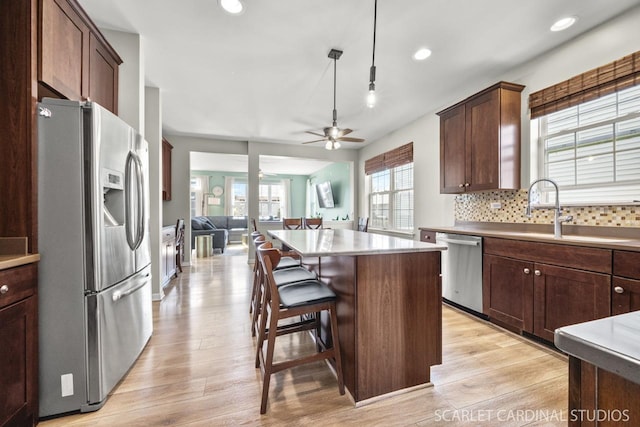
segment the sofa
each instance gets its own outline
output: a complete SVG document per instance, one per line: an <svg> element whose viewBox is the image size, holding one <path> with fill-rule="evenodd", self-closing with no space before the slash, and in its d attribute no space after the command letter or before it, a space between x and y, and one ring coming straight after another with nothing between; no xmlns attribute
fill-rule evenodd
<svg viewBox="0 0 640 427"><path fill-rule="evenodd" d="M242 235L248 233L248 220L246 216L242 217L226 216L205 216L217 229L226 229L228 232L228 242L242 242Z"/></svg>
<svg viewBox="0 0 640 427"><path fill-rule="evenodd" d="M195 241L197 236L208 235L212 235L212 249L219 249L223 254L228 241L228 231L225 229L219 229L206 217L193 217L191 220L191 250L195 249Z"/></svg>
<svg viewBox="0 0 640 427"><path fill-rule="evenodd" d="M242 242L242 235L248 233L248 221L247 217L222 216L198 216L192 218L191 225L191 245L193 250L195 247L195 237L199 235L213 235L213 249L220 249L222 253L229 242Z"/></svg>

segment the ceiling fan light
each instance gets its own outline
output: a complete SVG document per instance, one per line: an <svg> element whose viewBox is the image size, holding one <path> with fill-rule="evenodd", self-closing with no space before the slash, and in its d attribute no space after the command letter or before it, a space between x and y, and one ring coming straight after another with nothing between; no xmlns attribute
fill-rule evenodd
<svg viewBox="0 0 640 427"><path fill-rule="evenodd" d="M340 148L341 146L340 142L339 141L335 141L333 144L333 149L336 150Z"/></svg>
<svg viewBox="0 0 640 427"><path fill-rule="evenodd" d="M333 138L337 138L339 133L339 128L336 126L332 126L329 130L329 136Z"/></svg>
<svg viewBox="0 0 640 427"><path fill-rule="evenodd" d="M230 14L237 15L241 13L244 9L244 7L241 1L239 0L219 0L220 5L226 12Z"/></svg>
<svg viewBox="0 0 640 427"><path fill-rule="evenodd" d="M325 149L328 150L334 150L332 141L328 140L325 145Z"/></svg>

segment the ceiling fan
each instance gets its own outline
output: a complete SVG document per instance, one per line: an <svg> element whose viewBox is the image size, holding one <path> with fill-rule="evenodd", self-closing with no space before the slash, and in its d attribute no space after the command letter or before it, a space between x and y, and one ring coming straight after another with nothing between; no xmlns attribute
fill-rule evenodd
<svg viewBox="0 0 640 427"><path fill-rule="evenodd" d="M275 173L263 172L261 168L259 168L259 172L258 175L259 179L262 179L267 176L273 176L277 175Z"/></svg>
<svg viewBox="0 0 640 427"><path fill-rule="evenodd" d="M331 49L328 56L334 60L334 74L333 97L333 119L332 126L323 128L323 134L311 131L305 131L307 133L321 137L323 138L302 143L304 144L308 144L317 142L326 141L325 149L334 150L340 148L340 141L351 142L364 142L365 140L361 138L345 137L353 131L347 128L341 130L337 125L336 94L336 63L343 53L344 52L336 49Z"/></svg>

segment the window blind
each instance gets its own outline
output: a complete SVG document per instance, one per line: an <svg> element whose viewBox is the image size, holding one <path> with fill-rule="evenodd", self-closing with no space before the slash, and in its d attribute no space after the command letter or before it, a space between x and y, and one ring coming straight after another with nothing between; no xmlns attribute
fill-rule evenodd
<svg viewBox="0 0 640 427"><path fill-rule="evenodd" d="M640 52L635 52L611 63L591 70L549 87L533 93L529 97L529 104L532 119L536 118L605 96L620 90L640 84Z"/></svg>
<svg viewBox="0 0 640 427"><path fill-rule="evenodd" d="M413 142L409 143L376 156L365 161L365 174L368 175L385 170L413 162Z"/></svg>

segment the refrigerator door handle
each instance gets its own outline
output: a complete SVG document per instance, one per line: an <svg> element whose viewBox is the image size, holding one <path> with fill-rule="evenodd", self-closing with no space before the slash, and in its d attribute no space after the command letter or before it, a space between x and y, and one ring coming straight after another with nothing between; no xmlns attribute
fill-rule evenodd
<svg viewBox="0 0 640 427"><path fill-rule="evenodd" d="M136 167L136 174L138 191L137 192L138 213L137 224L137 236L135 249L138 249L142 243L144 236L144 228L146 212L145 211L144 179L142 162L138 156L134 154L133 157Z"/></svg>
<svg viewBox="0 0 640 427"><path fill-rule="evenodd" d="M131 206L131 198L130 198L132 174L132 166L134 162L134 154L129 151L125 164L125 231L127 242L131 250L135 250L137 237L133 236L131 224L132 219Z"/></svg>
<svg viewBox="0 0 640 427"><path fill-rule="evenodd" d="M113 293L112 298L113 302L117 301L134 293L138 290L143 287L148 283L145 281L137 286L128 290L124 292L117 291Z"/></svg>

